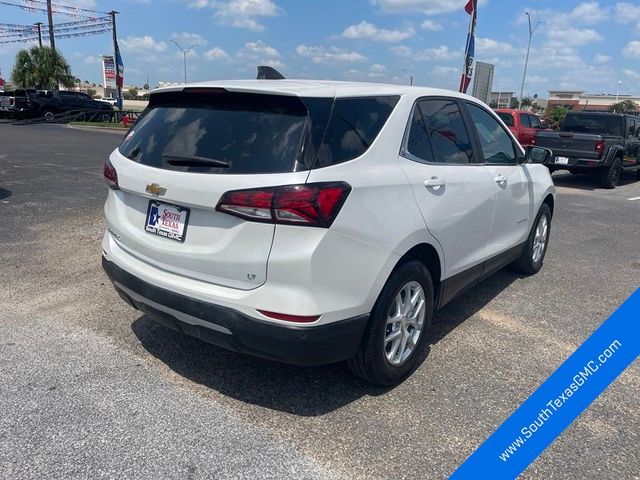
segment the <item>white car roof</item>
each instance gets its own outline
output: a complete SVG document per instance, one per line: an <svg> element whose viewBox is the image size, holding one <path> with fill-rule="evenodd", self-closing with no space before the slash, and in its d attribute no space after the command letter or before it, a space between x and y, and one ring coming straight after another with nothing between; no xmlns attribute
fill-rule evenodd
<svg viewBox="0 0 640 480"><path fill-rule="evenodd" d="M229 91L255 93L266 93L280 95L307 97L324 97L333 98L363 96L404 95L410 95L414 97L429 96L446 96L477 100L472 97L449 90L425 87L378 83L296 79L286 79L282 80L239 80L200 82L177 86L166 87L154 90L151 94L163 92L181 91L186 88L223 88Z"/></svg>

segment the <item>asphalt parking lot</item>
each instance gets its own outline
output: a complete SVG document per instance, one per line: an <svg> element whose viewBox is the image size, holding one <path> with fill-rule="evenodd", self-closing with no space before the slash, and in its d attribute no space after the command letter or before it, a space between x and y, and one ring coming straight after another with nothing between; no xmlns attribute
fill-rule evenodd
<svg viewBox="0 0 640 480"><path fill-rule="evenodd" d="M355 379L342 365L317 368L296 368L232 353L165 329L127 306L114 292L100 266L100 243L104 227L102 207L106 193L101 164L123 134L76 130L60 126L0 126L0 477L8 479L131 478L363 478L426 479L446 477L640 285L640 197L640 182L626 176L616 190L602 190L589 177L554 174L559 196L544 270L528 279L504 271L457 299L438 314L426 363L402 385L390 390L371 387ZM524 478L640 479L640 366L636 361L524 472Z"/></svg>

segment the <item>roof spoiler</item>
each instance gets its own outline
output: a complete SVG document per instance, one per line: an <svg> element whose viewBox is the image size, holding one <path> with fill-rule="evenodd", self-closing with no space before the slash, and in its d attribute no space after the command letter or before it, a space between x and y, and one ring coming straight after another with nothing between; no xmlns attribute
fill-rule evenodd
<svg viewBox="0 0 640 480"><path fill-rule="evenodd" d="M257 79L262 80L275 80L286 79L282 74L272 67L268 66L257 66Z"/></svg>

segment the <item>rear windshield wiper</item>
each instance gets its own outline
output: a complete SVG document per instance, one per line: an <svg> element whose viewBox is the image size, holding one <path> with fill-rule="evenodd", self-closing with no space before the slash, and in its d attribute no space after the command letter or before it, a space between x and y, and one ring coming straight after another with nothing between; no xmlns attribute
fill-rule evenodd
<svg viewBox="0 0 640 480"><path fill-rule="evenodd" d="M229 162L210 158L195 156L165 155L162 155L162 159L171 165L185 167L201 167L224 168L228 168L231 166Z"/></svg>

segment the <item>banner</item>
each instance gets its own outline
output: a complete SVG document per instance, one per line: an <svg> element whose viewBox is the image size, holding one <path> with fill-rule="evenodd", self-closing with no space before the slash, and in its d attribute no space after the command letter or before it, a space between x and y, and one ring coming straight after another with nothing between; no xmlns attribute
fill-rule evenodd
<svg viewBox="0 0 640 480"><path fill-rule="evenodd" d="M576 350L449 478L456 480L475 479L482 473L489 474L493 480L514 479L521 473L637 358L640 353L640 290L638 290ZM570 465L564 473L570 476ZM594 471L594 478L599 476ZM629 429L635 428L630 424Z"/></svg>
<svg viewBox="0 0 640 480"><path fill-rule="evenodd" d="M467 90L472 78L475 52L475 29L477 21L477 0L469 0L464 8L467 14L471 16L469 24L469 30L466 43L465 54L465 61L461 77L459 88L459 92L466 93Z"/></svg>
<svg viewBox="0 0 640 480"><path fill-rule="evenodd" d="M123 88L124 84L124 66L117 41L115 45L116 65L116 83L119 88Z"/></svg>
<svg viewBox="0 0 640 480"><path fill-rule="evenodd" d="M114 58L113 56L103 56L103 70L104 88L110 88L115 89L117 85L116 82L116 70Z"/></svg>

